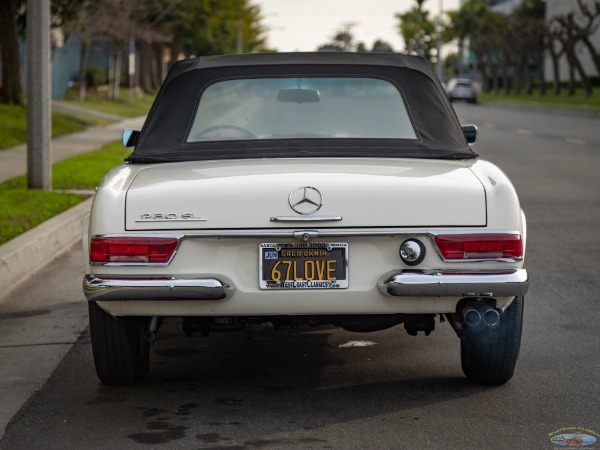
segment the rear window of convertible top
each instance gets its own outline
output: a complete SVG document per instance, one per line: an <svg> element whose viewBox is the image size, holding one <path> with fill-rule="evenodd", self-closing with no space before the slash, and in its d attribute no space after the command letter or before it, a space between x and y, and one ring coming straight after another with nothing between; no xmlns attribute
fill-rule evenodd
<svg viewBox="0 0 600 450"><path fill-rule="evenodd" d="M372 78L307 78L287 77L283 78L240 79L223 81L212 84L202 94L186 142L199 142L264 139L349 138L418 139L401 94L397 88L388 81Z"/></svg>

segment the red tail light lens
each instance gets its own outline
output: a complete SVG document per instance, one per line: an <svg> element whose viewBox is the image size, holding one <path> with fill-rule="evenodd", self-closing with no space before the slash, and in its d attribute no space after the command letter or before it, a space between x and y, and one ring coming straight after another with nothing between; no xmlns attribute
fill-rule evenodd
<svg viewBox="0 0 600 450"><path fill-rule="evenodd" d="M96 263L167 263L172 257L179 241L175 238L145 238L139 237L129 238L113 237L111 238L98 238L92 239L90 249L90 262Z"/></svg>
<svg viewBox="0 0 600 450"><path fill-rule="evenodd" d="M458 234L454 235L441 235L435 236L435 242L445 260L493 259L520 259L523 255L523 251L521 239L520 235L506 234Z"/></svg>

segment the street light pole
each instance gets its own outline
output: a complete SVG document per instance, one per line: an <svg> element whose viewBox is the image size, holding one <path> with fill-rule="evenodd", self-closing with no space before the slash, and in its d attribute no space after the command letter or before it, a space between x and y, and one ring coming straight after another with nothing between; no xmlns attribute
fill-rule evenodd
<svg viewBox="0 0 600 450"><path fill-rule="evenodd" d="M27 0L27 182L28 188L50 190L52 186L51 167L51 117L50 88L51 84L50 21L50 0Z"/></svg>
<svg viewBox="0 0 600 450"><path fill-rule="evenodd" d="M438 30L437 43L437 56L436 71L439 79L442 80L444 73L444 64L442 54L442 44L443 22L442 18L443 14L443 0L439 0Z"/></svg>

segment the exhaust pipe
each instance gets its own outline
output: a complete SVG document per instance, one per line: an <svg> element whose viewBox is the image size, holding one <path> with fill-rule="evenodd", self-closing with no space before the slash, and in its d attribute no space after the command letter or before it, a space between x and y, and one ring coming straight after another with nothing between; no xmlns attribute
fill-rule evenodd
<svg viewBox="0 0 600 450"><path fill-rule="evenodd" d="M499 323L500 319L500 312L496 309L490 307L489 306L483 314L483 320L487 326L492 327L496 326Z"/></svg>
<svg viewBox="0 0 600 450"><path fill-rule="evenodd" d="M471 329L479 328L492 327L496 326L500 320L500 311L486 304L476 303L468 303L460 310L460 315L464 324Z"/></svg>
<svg viewBox="0 0 600 450"><path fill-rule="evenodd" d="M144 333L144 338L147 342L151 343L155 340L156 334L162 322L161 317L157 316L152 316L148 327Z"/></svg>
<svg viewBox="0 0 600 450"><path fill-rule="evenodd" d="M469 307L464 308L462 314L463 320L469 327L474 327L480 324L482 317L479 311L473 307L467 306Z"/></svg>

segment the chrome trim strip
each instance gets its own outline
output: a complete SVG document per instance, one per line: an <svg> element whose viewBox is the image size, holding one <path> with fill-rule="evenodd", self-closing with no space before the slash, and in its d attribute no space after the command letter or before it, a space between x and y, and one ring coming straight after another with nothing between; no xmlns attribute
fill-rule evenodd
<svg viewBox="0 0 600 450"><path fill-rule="evenodd" d="M290 228L288 229L251 229L235 230L197 230L183 232L179 230L165 230L159 233L149 234L143 231L129 231L125 233L116 234L97 235L93 237L175 237L179 239L188 238L294 238L298 232L304 229ZM318 232L319 237L386 236L407 236L445 234L473 234L477 233L492 234L521 234L518 232L499 230L488 230L484 228L479 228L455 230L445 230L444 232L432 231L425 227L407 227L403 228L397 227L380 228L359 227L355 228L323 228L309 230Z"/></svg>
<svg viewBox="0 0 600 450"><path fill-rule="evenodd" d="M104 275L86 274L83 280L83 290L88 301L113 301L136 300L152 301L157 300L222 300L232 295L234 288L228 284L217 279L203 278L187 278L165 277L156 278L142 277L113 277Z"/></svg>
<svg viewBox="0 0 600 450"><path fill-rule="evenodd" d="M272 217L270 219L271 222L316 222L339 221L343 220L341 216L278 216Z"/></svg>
<svg viewBox="0 0 600 450"><path fill-rule="evenodd" d="M472 271L416 270L401 270L396 273L389 274L378 281L378 288L382 294L392 296L410 296L475 297L506 297L521 296L527 293L529 285L529 279L526 269L516 269L514 270L484 271Z"/></svg>

